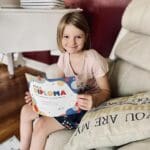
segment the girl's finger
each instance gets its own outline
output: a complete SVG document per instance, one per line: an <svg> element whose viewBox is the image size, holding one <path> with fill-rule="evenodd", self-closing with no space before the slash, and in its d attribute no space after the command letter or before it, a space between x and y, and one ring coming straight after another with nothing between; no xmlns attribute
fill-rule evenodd
<svg viewBox="0 0 150 150"><path fill-rule="evenodd" d="M78 97L80 99L86 99L88 97L84 94L79 94Z"/></svg>
<svg viewBox="0 0 150 150"><path fill-rule="evenodd" d="M79 105L84 105L84 106L88 105L88 104L87 100L80 100L78 101Z"/></svg>
<svg viewBox="0 0 150 150"><path fill-rule="evenodd" d="M83 110L88 110L90 109L84 106L80 106L79 108Z"/></svg>
<svg viewBox="0 0 150 150"><path fill-rule="evenodd" d="M26 104L27 103L31 102L31 100L25 100Z"/></svg>
<svg viewBox="0 0 150 150"><path fill-rule="evenodd" d="M78 99L78 104L80 108L86 110L90 110L92 108L92 104L91 100L85 99Z"/></svg>
<svg viewBox="0 0 150 150"><path fill-rule="evenodd" d="M27 91L26 90L25 95L29 95L29 92Z"/></svg>
<svg viewBox="0 0 150 150"><path fill-rule="evenodd" d="M27 103L30 105L32 105L32 102L29 102L31 103Z"/></svg>

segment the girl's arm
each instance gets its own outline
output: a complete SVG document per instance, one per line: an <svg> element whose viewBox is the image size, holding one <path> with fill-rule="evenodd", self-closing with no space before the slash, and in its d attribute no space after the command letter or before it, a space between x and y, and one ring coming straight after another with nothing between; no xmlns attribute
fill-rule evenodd
<svg viewBox="0 0 150 150"><path fill-rule="evenodd" d="M111 94L111 91L107 75L105 75L105 76L97 78L96 80L98 85L99 85L100 89L100 91L98 93L92 94L92 99L93 103L92 107L97 107L98 106L103 102L110 98Z"/></svg>
<svg viewBox="0 0 150 150"><path fill-rule="evenodd" d="M109 84L107 75L105 75L105 76L97 78L96 80L98 85L99 85L100 89L100 91L96 93L90 94L79 94L78 97L78 104L79 108L85 110L89 110L100 105L103 102L110 98L111 92Z"/></svg>

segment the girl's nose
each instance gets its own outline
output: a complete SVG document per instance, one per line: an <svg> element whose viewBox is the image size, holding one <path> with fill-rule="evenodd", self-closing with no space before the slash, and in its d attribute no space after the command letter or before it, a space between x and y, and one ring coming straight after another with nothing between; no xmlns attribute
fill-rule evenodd
<svg viewBox="0 0 150 150"><path fill-rule="evenodd" d="M76 42L75 38L71 38L70 40L70 44L74 45Z"/></svg>

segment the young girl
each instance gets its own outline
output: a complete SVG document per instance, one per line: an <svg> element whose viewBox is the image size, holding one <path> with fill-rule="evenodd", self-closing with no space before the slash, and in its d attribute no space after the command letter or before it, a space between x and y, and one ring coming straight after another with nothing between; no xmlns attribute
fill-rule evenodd
<svg viewBox="0 0 150 150"><path fill-rule="evenodd" d="M21 125L20 129L21 135L21 150L44 150L45 145L47 137L50 133L67 128L68 129L75 129L78 125L85 112L93 108L99 106L103 102L109 98L110 94L110 89L107 76L108 69L108 65L106 61L99 53L92 49L89 49L90 44L90 40L89 35L90 31L86 20L82 14L78 12L72 12L65 15L61 20L58 26L57 33L57 40L59 48L62 53L60 56L57 64L60 69L61 73L61 77L75 76L77 81L77 86L80 91L77 98L78 106L81 110L81 112L77 114L66 116L56 117L52 118L43 116L39 117L39 115L32 110L32 100L29 92L26 93L25 100L27 104L24 105L21 112ZM38 119L33 127L33 122L37 117Z"/></svg>

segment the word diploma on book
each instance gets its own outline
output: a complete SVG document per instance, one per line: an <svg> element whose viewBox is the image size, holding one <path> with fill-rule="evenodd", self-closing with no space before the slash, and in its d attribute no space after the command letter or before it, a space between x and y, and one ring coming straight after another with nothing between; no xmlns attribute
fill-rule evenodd
<svg viewBox="0 0 150 150"><path fill-rule="evenodd" d="M60 116L65 115L71 115L77 113L81 112L80 111L77 105L77 89L75 79L75 77L67 77L65 78L51 79L47 79L41 78L43 79L34 78L34 80L31 80L29 86L29 91L31 95L33 102L33 110L42 115L52 117Z"/></svg>

